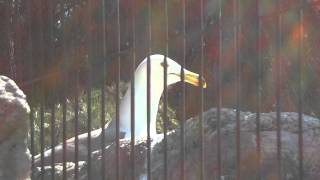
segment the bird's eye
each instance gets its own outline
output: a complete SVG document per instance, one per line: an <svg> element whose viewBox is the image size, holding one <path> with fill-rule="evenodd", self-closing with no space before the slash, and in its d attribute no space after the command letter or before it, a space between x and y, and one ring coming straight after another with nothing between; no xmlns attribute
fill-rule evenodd
<svg viewBox="0 0 320 180"><path fill-rule="evenodd" d="M167 63L163 62L161 62L161 66L163 67L167 67L168 69L169 65Z"/></svg>

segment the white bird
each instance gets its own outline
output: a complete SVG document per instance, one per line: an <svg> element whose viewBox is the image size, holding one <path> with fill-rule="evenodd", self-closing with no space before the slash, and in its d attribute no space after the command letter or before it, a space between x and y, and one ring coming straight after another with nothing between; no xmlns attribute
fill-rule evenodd
<svg viewBox="0 0 320 180"><path fill-rule="evenodd" d="M135 80L135 135L136 139L145 139L147 136L147 68L147 58L145 58L136 69L134 76ZM159 54L155 54L150 56L150 136L152 137L156 135L156 120L158 109L159 102L163 92L164 88L164 70L165 56ZM124 97L121 102L120 107L119 122L120 128L120 132L124 134L124 138L129 139L131 136L131 86L129 85L128 89ZM180 81L181 81L181 67L178 63L171 59L167 57L167 87ZM201 84L199 81L199 75L183 68L185 82L197 86ZM204 80L202 84L205 89L206 85ZM116 122L112 123L112 128L115 128L115 123Z"/></svg>
<svg viewBox="0 0 320 180"><path fill-rule="evenodd" d="M156 120L159 102L164 89L164 67L167 66L167 86L168 86L181 81L181 65L169 58L158 54L150 55L150 131L150 135L152 139L156 134ZM136 69L134 77L135 81L135 140L142 140L147 138L147 64L148 58L145 58ZM119 124L120 138L131 139L131 89L130 84L127 91L121 102L119 112ZM201 79L202 83L200 84L199 75L183 68L182 72L184 75L184 81L193 85L198 86L202 84L202 88L206 88L206 83L204 79ZM87 133L79 135L78 134L79 160L86 160L87 154ZM114 118L113 121L107 125L104 136L107 144L114 141L116 136L116 121ZM102 133L101 129L91 131L91 150L94 151L100 148ZM75 138L71 138L66 142L67 161L74 161ZM55 147L55 162L62 162L62 157L63 149L61 144ZM44 163L46 164L50 163L51 157L51 150L47 150L44 155L45 157ZM40 166L40 155L36 155L36 164ZM165 65L165 57L167 61Z"/></svg>

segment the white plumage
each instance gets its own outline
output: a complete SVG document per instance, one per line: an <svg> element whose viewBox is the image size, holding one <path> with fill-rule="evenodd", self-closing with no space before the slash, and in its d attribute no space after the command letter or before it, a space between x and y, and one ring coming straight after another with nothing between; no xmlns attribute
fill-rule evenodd
<svg viewBox="0 0 320 180"><path fill-rule="evenodd" d="M134 79L135 77L135 135L136 139L145 139L147 136L147 58L145 58L136 69ZM157 54L150 56L150 134L152 138L156 133L156 120L158 109L159 102L163 92L164 88L164 68L165 56ZM121 102L120 107L120 132L124 133L125 138L131 138L131 89L130 84L124 97ZM181 67L178 63L171 59L167 57L167 86L171 85L180 81L181 81ZM185 69L182 71L184 72L185 82L192 84L197 86L200 85L199 79L199 75ZM206 84L203 79L203 87L206 87ZM113 128L115 128L115 123L112 123Z"/></svg>

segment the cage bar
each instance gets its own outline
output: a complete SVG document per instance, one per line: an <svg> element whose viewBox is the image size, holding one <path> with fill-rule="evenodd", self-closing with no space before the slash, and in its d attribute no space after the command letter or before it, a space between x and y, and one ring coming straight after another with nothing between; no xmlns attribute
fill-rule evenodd
<svg viewBox="0 0 320 180"><path fill-rule="evenodd" d="M132 76L131 83L131 102L130 100L131 106L131 148L131 155L130 153L131 159L131 179L134 180L135 180L135 76L136 56L136 26L135 22L136 14L136 5L135 1L132 1L132 26L132 61L131 72Z"/></svg>
<svg viewBox="0 0 320 180"><path fill-rule="evenodd" d="M201 171L200 175L200 179L207 179L205 178L204 167L204 147L205 149L204 142L203 121L203 111L204 107L203 98L204 94L203 89L203 80L202 82L204 70L203 71L204 58L205 54L204 48L205 44L204 35L204 1L202 0L200 2L200 10L201 16L200 14L201 20L201 48L200 67L199 85L200 95L200 114L199 118L200 128L200 139L201 143L200 158L200 167Z"/></svg>
<svg viewBox="0 0 320 180"><path fill-rule="evenodd" d="M221 178L222 172L221 149L221 129L220 125L221 119L221 106L222 102L221 93L221 64L223 57L223 24L222 19L223 21L222 12L222 0L219 0L219 19L218 23L219 33L219 55L216 66L216 77L217 81L216 92L216 96L217 104L216 102L217 110L217 179L220 180Z"/></svg>
<svg viewBox="0 0 320 180"><path fill-rule="evenodd" d="M164 65L165 63L164 70L164 89L163 104L164 108L163 115L163 127L164 135L163 139L164 147L164 180L167 180L168 178L168 155L167 150L168 144L167 140L168 116L168 97L167 78L167 59L169 51L169 25L168 27L169 20L168 15L169 17L168 6L168 0L166 0L164 1L165 5L165 38L166 36L165 50Z"/></svg>
<svg viewBox="0 0 320 180"><path fill-rule="evenodd" d="M106 94L105 93L106 73L107 50L107 42L106 44L107 38L107 34L106 15L106 1L104 0L102 0L102 36L103 40L102 44L103 50L102 48L103 53L102 72L101 93L101 154L102 158L101 167L101 176L102 180L105 180L106 178L105 171L106 167L105 156L105 133L106 135L105 128L106 121L105 112L106 114L105 107L105 98Z"/></svg>
<svg viewBox="0 0 320 180"><path fill-rule="evenodd" d="M241 77L240 50L240 39L239 37L241 32L240 13L240 4L238 0L234 0L234 13L234 23L235 21L234 30L234 53L236 65L236 130L236 179L239 180L241 179L241 157L240 136L240 124L241 126L240 117L240 103L241 99L240 95L241 95L240 89L241 83Z"/></svg>
<svg viewBox="0 0 320 180"><path fill-rule="evenodd" d="M35 152L34 147L34 127L34 107L32 106L33 102L33 97L34 87L34 83L30 84L30 88L31 90L30 95L28 98L28 102L30 105L29 121L30 125L30 144L31 164L31 171L30 176L31 180L35 179L34 178L34 171L36 167L35 168L34 160L35 162L34 156ZM28 36L28 51L27 49L28 56L27 56L30 61L30 64L28 68L29 72L28 75L29 73L28 81L32 81L33 77L34 79L33 66L33 54L32 49L33 51L32 31L32 21L31 23L32 15L32 6L30 2L28 3L26 3L27 13L27 19L29 23L27 24Z"/></svg>
<svg viewBox="0 0 320 180"><path fill-rule="evenodd" d="M261 175L261 127L260 123L261 119L261 110L262 82L261 76L262 70L262 47L261 37L262 29L262 22L260 18L260 15L259 0L255 0L255 8L256 12L255 15L257 16L255 20L257 24L257 29L255 39L257 44L256 48L257 56L257 61L256 65L257 71L256 86L257 84L256 99L256 144L257 164L257 178L258 180L262 178Z"/></svg>
<svg viewBox="0 0 320 180"><path fill-rule="evenodd" d="M56 116L55 111L55 105L56 93L54 92L52 92L52 97L53 101L50 107L51 111L51 117L50 121L51 135L50 133L51 139L51 180L54 180L55 178L55 128L56 130L55 123ZM50 25L49 32L49 44L48 57L51 61L53 59L54 49L53 38L54 40L53 27L54 23L53 12L53 2L48 0L49 23L49 27ZM54 84L56 84L56 81L54 81Z"/></svg>
<svg viewBox="0 0 320 180"><path fill-rule="evenodd" d="M79 159L78 161L79 153L79 136L78 138L79 132L79 72L77 71L75 76L75 103L74 109L75 121L75 127L74 125L75 131L75 158L75 172L74 170L75 176L75 180L78 180L79 178Z"/></svg>
<svg viewBox="0 0 320 180"><path fill-rule="evenodd" d="M31 160L31 179L33 180L35 178L34 173L35 168L36 168L34 163L35 161L34 156L35 152L34 147L34 136L35 138L34 133L34 110L31 106L30 111L30 116L29 114L30 118L30 139L31 143L30 141L31 147L30 146Z"/></svg>
<svg viewBox="0 0 320 180"><path fill-rule="evenodd" d="M55 165L55 117L56 119L55 112L55 105L54 102L51 106L51 119L50 123L51 129L51 179L54 180L55 178L54 173L55 175L55 167L54 169Z"/></svg>
<svg viewBox="0 0 320 180"><path fill-rule="evenodd" d="M299 68L298 71L299 75L298 78L299 85L298 90L298 122L298 134L299 154L299 179L302 180L304 179L304 167L303 160L304 162L304 157L303 152L304 154L303 145L303 100L302 93L303 95L302 88L302 69L304 66L303 61L304 53L303 55L304 33L304 0L300 0L299 3L300 3L299 16L299 32L299 39L298 60L298 64Z"/></svg>
<svg viewBox="0 0 320 180"><path fill-rule="evenodd" d="M164 58L164 65L165 63L164 70L164 92L163 101L164 105L163 118L163 122L164 136L163 140L164 144L164 178L165 180L168 179L168 164L167 143L167 136L168 118L168 96L167 79L167 55ZM167 52L165 53L167 54Z"/></svg>
<svg viewBox="0 0 320 180"><path fill-rule="evenodd" d="M63 180L66 180L67 178L66 170L67 170L66 164L67 152L67 147L66 149L67 143L66 145L67 138L67 134L66 136L67 131L66 122L67 124L66 117L67 105L66 102L66 90L64 85L63 95L62 110L62 129L63 151ZM65 74L64 77L66 77Z"/></svg>
<svg viewBox="0 0 320 180"><path fill-rule="evenodd" d="M92 88L92 62L93 58L92 41L92 26L91 28L92 22L92 11L93 5L91 0L88 0L87 15L87 22L89 26L88 33L87 46L88 44L88 61L89 59L88 67L87 82L86 86L87 100L87 175L88 179L91 179L91 136L92 116L92 92L91 94Z"/></svg>
<svg viewBox="0 0 320 180"><path fill-rule="evenodd" d="M151 91L150 93L151 81L151 77L150 79L151 71L151 61L150 57L152 50L151 45L152 47L152 1L150 0L148 0L148 43L149 47L148 48L147 67L147 111L147 179L150 180L152 179L151 170L151 145L150 126L151 114L150 103L150 99Z"/></svg>
<svg viewBox="0 0 320 180"><path fill-rule="evenodd" d="M185 106L186 102L185 101L186 94L185 93L185 78L183 69L185 68L186 64L186 17L186 1L184 0L182 0L182 22L183 20L182 34L183 38L182 43L182 51L183 56L181 66L181 80L182 84L181 89L181 96L182 94L181 101L181 105L182 107L180 113L181 113L180 126L181 126L180 137L181 144L180 151L181 155L180 160L180 179L183 180L185 179L185 131L185 121L186 117ZM202 173L200 176L202 177Z"/></svg>
<svg viewBox="0 0 320 180"><path fill-rule="evenodd" d="M276 133L277 141L277 173L278 179L282 179L282 157L281 151L282 147L281 138L281 82L282 84L281 75L281 62L282 62L281 58L282 34L282 26L281 5L281 0L278 0L277 3L276 30L276 119L277 135Z"/></svg>
<svg viewBox="0 0 320 180"><path fill-rule="evenodd" d="M120 85L119 87L120 81L120 72L121 68L120 64L121 58L121 35L120 30L121 32L120 19L120 0L117 0L117 31L117 65L116 70L117 68L116 87L116 179L119 180L120 178L120 125L120 110L119 112L120 104Z"/></svg>
<svg viewBox="0 0 320 180"><path fill-rule="evenodd" d="M40 145L41 161L41 172L44 172L44 151L45 147L44 136L44 107L43 100L41 100L40 109ZM41 173L41 179L43 180L44 178L44 173ZM40 97L43 98L43 96Z"/></svg>

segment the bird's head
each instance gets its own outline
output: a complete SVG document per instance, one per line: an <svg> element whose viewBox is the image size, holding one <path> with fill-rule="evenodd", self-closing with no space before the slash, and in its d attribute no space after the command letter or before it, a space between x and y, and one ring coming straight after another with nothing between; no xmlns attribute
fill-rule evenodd
<svg viewBox="0 0 320 180"><path fill-rule="evenodd" d="M160 84L158 85L162 85L164 80L164 76L165 70L167 73L167 86L181 81L182 80L182 76L184 76L184 81L195 86L201 86L205 89L207 85L204 78L200 78L199 74L197 74L186 69L182 69L180 64L169 58L162 55L156 54L150 56L150 65L151 69L150 73L151 81ZM136 71L136 75L146 77L147 75L147 64L148 58L145 59L145 60L141 62ZM145 79L146 81L146 78L142 78L140 79Z"/></svg>

